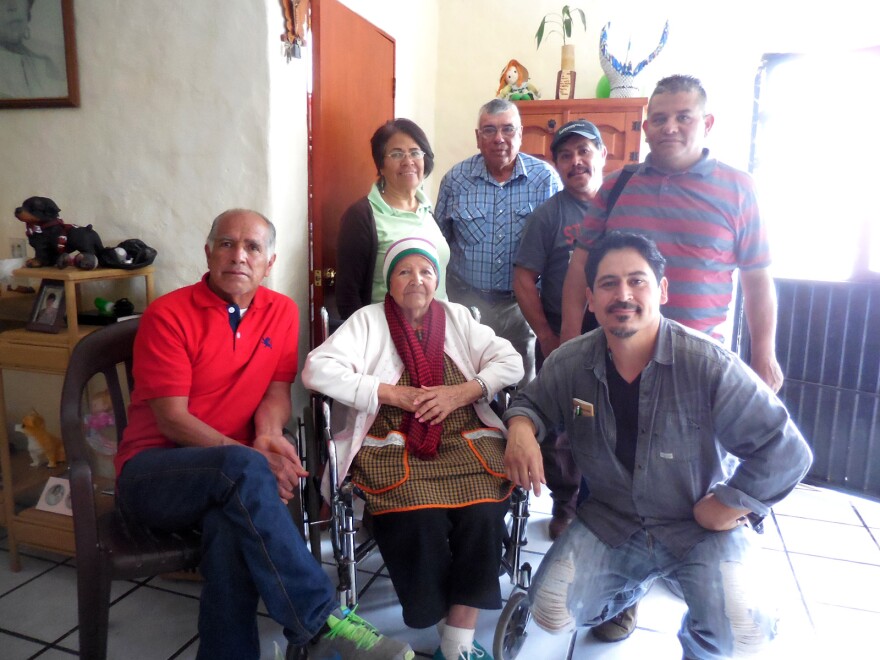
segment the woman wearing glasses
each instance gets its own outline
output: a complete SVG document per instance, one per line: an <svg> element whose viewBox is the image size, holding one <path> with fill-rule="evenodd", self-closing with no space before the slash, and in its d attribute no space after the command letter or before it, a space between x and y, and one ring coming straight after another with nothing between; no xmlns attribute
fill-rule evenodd
<svg viewBox="0 0 880 660"><path fill-rule="evenodd" d="M346 319L356 310L369 304L383 301L387 290L381 267L388 247L403 237L422 237L435 245L440 259L441 271L445 271L449 258L449 247L432 215L432 206L421 187L425 177L433 171L434 155L424 131L411 120L400 118L384 123L371 137L371 149L378 177L367 196L354 203L342 216L337 246L336 302L342 319ZM436 298L446 300L445 277L438 282Z"/></svg>

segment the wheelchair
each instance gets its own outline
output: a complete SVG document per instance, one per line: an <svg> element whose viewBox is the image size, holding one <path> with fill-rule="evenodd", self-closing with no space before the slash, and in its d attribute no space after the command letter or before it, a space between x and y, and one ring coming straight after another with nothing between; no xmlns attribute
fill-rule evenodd
<svg viewBox="0 0 880 660"><path fill-rule="evenodd" d="M376 550L376 542L369 533L369 516L357 519L356 499L364 497L347 477L339 487L336 450L331 431L331 400L314 394L312 405L304 410L298 442L301 460L310 474L302 486L303 520L306 536L313 554L319 562L323 559L321 549L321 527L327 528L337 573L337 599L342 608L353 608L358 604L357 567ZM530 616L526 593L531 581L532 567L528 562L522 563L522 550L528 544L527 533L529 493L517 485L511 495L511 507L505 519L506 533L498 577L507 575L515 587L500 616L494 637L493 656L498 660L512 660L519 653L527 636L526 629ZM327 470L330 487L329 509L324 507L321 489L322 469Z"/></svg>
<svg viewBox="0 0 880 660"><path fill-rule="evenodd" d="M337 587L337 598L341 608L352 608L357 605L358 597L356 574L358 564L370 556L376 547L375 541L369 534L369 523L358 519L356 513L356 488L350 479L345 479L342 485L338 486L338 464L335 444L332 438L330 409L332 403L327 397L312 395L312 406L305 409L303 416L303 431L300 435L300 458L310 475L302 486L302 497L304 512L304 523L312 552L318 562L322 561L321 536L322 527L327 529L338 576ZM330 498L326 505L321 490L324 469L328 472L327 478L330 486ZM357 537L363 528L367 537L358 543Z"/></svg>
<svg viewBox="0 0 880 660"><path fill-rule="evenodd" d="M337 574L337 599L342 608L353 608L358 604L357 567L378 548L369 531L369 514L358 520L356 502L365 498L347 476L340 487L337 457L331 422L331 401L328 397L314 393L300 420L300 431L297 435L297 448L303 465L310 474L301 484L304 531L313 555L320 563L323 559L321 546L322 528L327 529ZM529 493L517 485L511 494L511 507L505 519L504 549L498 577L507 575L514 589L500 616L493 642L493 657L497 660L513 660L521 649L527 636L526 628L530 615L526 593L531 581L532 567L528 562L522 563L522 551L528 542L527 533ZM512 393L508 390L499 395L493 405L500 417ZM320 486L326 469L330 488L329 502L325 505ZM321 309L326 338L329 334L329 324L326 311Z"/></svg>

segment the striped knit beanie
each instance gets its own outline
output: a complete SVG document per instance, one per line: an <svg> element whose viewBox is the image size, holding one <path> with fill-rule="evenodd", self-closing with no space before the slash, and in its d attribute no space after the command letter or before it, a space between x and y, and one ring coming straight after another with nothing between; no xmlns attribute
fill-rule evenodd
<svg viewBox="0 0 880 660"><path fill-rule="evenodd" d="M385 256L383 267L383 277L386 284L386 288L390 288L390 277L397 263L403 258L414 254L427 258L431 263L439 280L441 275L440 271L439 258L436 248L433 243L423 238L409 237L397 241L390 246Z"/></svg>

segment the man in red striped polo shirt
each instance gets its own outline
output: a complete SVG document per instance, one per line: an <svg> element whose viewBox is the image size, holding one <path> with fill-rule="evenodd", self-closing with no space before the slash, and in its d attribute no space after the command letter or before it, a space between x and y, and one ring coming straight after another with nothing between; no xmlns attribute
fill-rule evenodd
<svg viewBox="0 0 880 660"><path fill-rule="evenodd" d="M678 74L659 81L649 101L643 129L651 151L644 162L635 167L609 213L608 200L621 171L610 174L588 212L571 259L563 291L562 342L579 334L586 300L585 268L588 247L608 230L621 229L643 233L655 242L668 262L669 300L662 310L663 315L722 340L733 291L733 274L738 268L751 342L750 367L776 392L784 380L775 355L776 293L769 270L770 258L765 228L760 217L753 182L749 175L711 158L704 145L715 118L706 111L706 93L698 79Z"/></svg>

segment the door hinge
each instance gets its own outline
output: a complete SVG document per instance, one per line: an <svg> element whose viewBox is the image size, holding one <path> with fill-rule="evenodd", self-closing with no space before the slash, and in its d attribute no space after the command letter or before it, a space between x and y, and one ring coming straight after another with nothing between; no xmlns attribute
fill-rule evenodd
<svg viewBox="0 0 880 660"><path fill-rule="evenodd" d="M639 153L637 152L630 152L629 157L629 161L632 162L638 162L639 157Z"/></svg>
<svg viewBox="0 0 880 660"><path fill-rule="evenodd" d="M632 131L637 132L641 130L641 122L637 121L633 121L632 126Z"/></svg>
<svg viewBox="0 0 880 660"><path fill-rule="evenodd" d="M315 269L313 272L314 287L322 287L322 271L319 269Z"/></svg>

